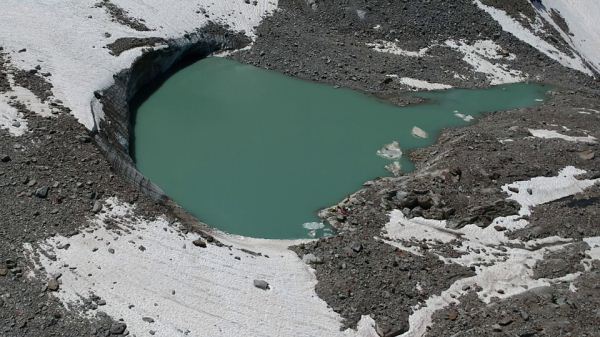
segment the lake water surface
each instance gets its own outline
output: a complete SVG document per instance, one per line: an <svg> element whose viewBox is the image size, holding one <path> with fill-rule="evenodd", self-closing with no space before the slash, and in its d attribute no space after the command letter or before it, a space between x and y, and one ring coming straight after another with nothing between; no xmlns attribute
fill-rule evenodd
<svg viewBox="0 0 600 337"><path fill-rule="evenodd" d="M401 108L357 92L304 81L221 58L207 58L183 69L170 78L148 99L138 109L135 120L134 155L138 169L159 186L174 200L204 222L229 233L266 238L301 238L326 235L331 231L327 227L311 231L319 221L316 215L320 209L333 205L360 188L364 182L380 176L391 175L384 167L398 161L404 173L413 169L406 157L408 150L432 144L442 128L467 124L465 116L476 116L484 112L532 106L544 99L547 88L537 84L513 84L478 90L455 89L446 91L421 93L417 95L430 99L428 103ZM399 159L389 159L376 154L382 147L396 141L405 155ZM411 134L415 126L427 132L430 138L422 139Z"/></svg>

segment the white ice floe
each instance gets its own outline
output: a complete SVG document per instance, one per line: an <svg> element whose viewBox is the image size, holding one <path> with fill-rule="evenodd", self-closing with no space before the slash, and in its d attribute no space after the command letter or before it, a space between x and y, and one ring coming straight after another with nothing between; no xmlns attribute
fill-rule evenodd
<svg viewBox="0 0 600 337"><path fill-rule="evenodd" d="M131 335L143 336L153 329L156 336L168 337L177 336L350 336L375 337L374 322L366 315L359 325L359 330L340 331L341 318L316 295L314 288L317 281L312 270L286 247L301 241L263 240L224 235L217 236L226 246L220 247L210 244L204 249L191 244L198 237L193 234L182 234L164 219L148 221L133 216L134 207L110 198L104 207L106 211L90 221L90 227L79 234L69 238L58 236L40 244L40 248L27 247L29 252L41 252L39 261L44 270L36 270L37 274L60 275L61 286L56 296L68 306L74 307L93 293L107 302L101 309L115 319L124 318ZM268 281L270 290L260 290L252 284L255 279ZM153 323L144 322L143 317L153 318ZM262 253L257 255L242 251L242 249Z"/></svg>
<svg viewBox="0 0 600 337"><path fill-rule="evenodd" d="M472 115L467 115L460 113L455 112L454 115L459 118L466 122L469 122L475 119L474 118Z"/></svg>
<svg viewBox="0 0 600 337"><path fill-rule="evenodd" d="M528 129L529 132L533 137L547 139L560 139L572 142L597 143L597 139L590 135L584 136L586 137L580 136L570 136L562 134L554 130L538 129Z"/></svg>
<svg viewBox="0 0 600 337"><path fill-rule="evenodd" d="M111 0L126 11L130 17L142 19L151 31L138 31L114 21L104 8L95 6L98 0L67 1L20 0L5 0L0 3L0 40L12 66L28 71L39 65L42 73L48 72L53 75L47 78L53 86L54 97L71 109L74 116L89 129L95 125L90 106L94 91L108 87L113 81L113 75L121 70L130 66L134 59L141 54L141 48L127 51L118 56L111 55L105 46L119 38L128 37L145 37L176 38L200 28L210 21L227 24L235 31L244 31L251 36L262 17L272 12L277 6L277 0L257 0L256 5L238 0L180 0L174 5L171 1L157 0ZM205 17L200 8L210 17Z"/></svg>
<svg viewBox="0 0 600 337"><path fill-rule="evenodd" d="M417 137L415 138L420 138L424 139L428 138L428 133L422 129L416 126L414 126L411 131L412 136Z"/></svg>
<svg viewBox="0 0 600 337"><path fill-rule="evenodd" d="M421 244L447 243L454 242L455 248L461 255L455 258L444 256L436 253L434 248L428 251L438 255L442 261L475 268L475 276L457 280L451 287L440 294L430 297L423 306L414 307L414 313L409 317L410 330L401 336L420 336L424 335L435 311L454 303L458 303L458 298L470 289L480 288L477 293L484 302L489 303L493 297L504 298L518 294L532 288L565 281L575 276L571 275L560 279L533 279L533 267L549 252L561 249L569 240L557 237L529 241L525 244L519 240L510 239L504 232L524 228L529 223L522 216L531 214L532 207L578 193L595 184L600 183L600 179L590 180L576 179L586 171L567 166L554 177L538 177L502 186L502 190L509 194L509 198L519 203L521 207L518 215L495 218L490 226L483 228L471 224L459 229L447 229L445 221L426 219L420 217L409 219L399 210L391 211L390 222L385 226L383 235L385 242L396 247L419 254L420 250L408 242L417 242ZM593 248L587 253L594 259L600 258L600 241L596 238L589 238L585 240ZM499 225L504 230L498 230Z"/></svg>
<svg viewBox="0 0 600 337"><path fill-rule="evenodd" d="M474 0L477 6L492 16L501 26L503 30L513 35L522 41L532 46L550 58L558 62L564 66L577 70L589 75L593 74L579 55L569 56L536 34L536 31L532 31L525 27L504 11L494 7L485 5L479 0ZM584 2L594 2L594 0L584 1L567 1L571 3L579 2L579 11L587 8ZM588 18L600 15L600 12L591 12L585 17ZM594 29L595 24L592 24L588 27L582 27L589 31ZM594 6L589 8L593 10L598 6ZM556 3L564 0L557 0ZM573 18L577 17L574 13Z"/></svg>
<svg viewBox="0 0 600 337"><path fill-rule="evenodd" d="M395 161L391 163L386 165L385 166L384 168L394 176L399 176L402 170L401 164L397 161Z"/></svg>
<svg viewBox="0 0 600 337"><path fill-rule="evenodd" d="M429 50L428 46L417 51L412 51L406 50L398 46L399 41L393 41L395 42L387 41L379 41L372 43L366 43L367 46L378 52L386 53L403 56L412 57L422 57L426 56L426 55Z"/></svg>
<svg viewBox="0 0 600 337"><path fill-rule="evenodd" d="M317 231L317 230L322 229L326 226L321 222L309 222L303 224L303 228L307 229L308 231L308 235L311 237L316 237Z"/></svg>
<svg viewBox="0 0 600 337"><path fill-rule="evenodd" d="M527 78L521 71L512 69L506 64L499 63L500 60L515 60L515 55L503 51L503 49L494 42L490 40L480 40L476 41L471 44L462 40L458 41L452 40L446 40L445 45L460 52L464 55L463 60L471 66L475 72L484 73L492 85L520 82Z"/></svg>
<svg viewBox="0 0 600 337"><path fill-rule="evenodd" d="M397 159L401 157L403 153L397 141L393 141L393 142L385 145L380 149L377 151L377 155L386 159Z"/></svg>

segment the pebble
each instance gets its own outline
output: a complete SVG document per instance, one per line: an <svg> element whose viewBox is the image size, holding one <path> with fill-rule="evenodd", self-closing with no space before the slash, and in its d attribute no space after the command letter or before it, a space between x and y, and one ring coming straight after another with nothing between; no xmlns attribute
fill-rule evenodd
<svg viewBox="0 0 600 337"><path fill-rule="evenodd" d="M93 206L92 211L94 214L98 213L102 210L103 206L101 202L97 200L98 201L95 201Z"/></svg>
<svg viewBox="0 0 600 337"><path fill-rule="evenodd" d="M305 254L302 259L304 263L311 264L319 264L323 263L323 259L320 257L318 257L311 253L307 254Z"/></svg>
<svg viewBox="0 0 600 337"><path fill-rule="evenodd" d="M4 267L0 267L0 276L6 276L8 273L8 269Z"/></svg>
<svg viewBox="0 0 600 337"><path fill-rule="evenodd" d="M149 323L153 323L156 321L153 318L149 317L144 317L141 319L145 322Z"/></svg>
<svg viewBox="0 0 600 337"><path fill-rule="evenodd" d="M119 322L111 325L110 329L110 333L115 335L119 335L124 333L127 327L127 326L125 323Z"/></svg>
<svg viewBox="0 0 600 337"><path fill-rule="evenodd" d="M35 192L35 195L40 198L45 198L47 197L49 192L49 188L46 186L38 188Z"/></svg>
<svg viewBox="0 0 600 337"><path fill-rule="evenodd" d="M255 287L263 290L267 290L270 289L269 284L269 283L263 280L254 280L253 283Z"/></svg>
<svg viewBox="0 0 600 337"><path fill-rule="evenodd" d="M512 323L513 321L513 319L509 317L505 317L501 319L498 323L502 326L506 326Z"/></svg>
<svg viewBox="0 0 600 337"><path fill-rule="evenodd" d="M454 321L458 318L459 312L455 309L450 309L448 312L447 316L448 320Z"/></svg>
<svg viewBox="0 0 600 337"><path fill-rule="evenodd" d="M362 251L363 247L361 243L357 242L356 242L352 244L351 248L354 252L358 253Z"/></svg>
<svg viewBox="0 0 600 337"><path fill-rule="evenodd" d="M58 291L59 287L59 282L55 279L50 279L47 283L47 289L51 291Z"/></svg>
<svg viewBox="0 0 600 337"><path fill-rule="evenodd" d="M193 241L193 245L197 247L206 248L207 246L206 242L200 238L197 239Z"/></svg>
<svg viewBox="0 0 600 337"><path fill-rule="evenodd" d="M0 155L0 161L5 163L11 161L11 157L7 155Z"/></svg>

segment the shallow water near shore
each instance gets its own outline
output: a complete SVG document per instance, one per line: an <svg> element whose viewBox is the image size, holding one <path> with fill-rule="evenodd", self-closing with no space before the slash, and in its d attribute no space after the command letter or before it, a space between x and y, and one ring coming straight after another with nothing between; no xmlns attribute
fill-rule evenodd
<svg viewBox="0 0 600 337"><path fill-rule="evenodd" d="M409 150L432 144L442 128L464 125L472 118L484 112L506 110L539 104L544 98L548 87L536 84L514 84L475 90L458 89L414 94L427 99L427 103L405 107L398 107L358 92L305 81L222 58L206 58L180 71L171 77L139 107L136 113L133 148L138 169L159 186L173 199L203 222L230 233L254 237L285 239L328 235L331 230L321 226L317 214L319 210L334 204L361 188L363 182L391 174L385 167L397 161L404 173L414 168L406 156ZM389 159L377 151L396 141L404 153L403 157ZM429 134L425 140L412 134L415 126ZM398 151L389 151L388 157L397 157Z"/></svg>

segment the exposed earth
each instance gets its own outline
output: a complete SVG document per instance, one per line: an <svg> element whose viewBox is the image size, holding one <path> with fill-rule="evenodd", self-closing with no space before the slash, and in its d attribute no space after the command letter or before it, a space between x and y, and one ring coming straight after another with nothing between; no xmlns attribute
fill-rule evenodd
<svg viewBox="0 0 600 337"><path fill-rule="evenodd" d="M417 168L414 172L365 183L364 188L321 214L339 230L336 236L293 246L292 250L316 271L316 294L343 319L341 329L358 327L363 316L370 315L375 321L378 336L570 336L600 336L600 265L598 250L600 231L600 148L600 74L590 66L586 73L563 65L504 30L496 20L470 0L393 1L304 1L280 0L276 12L262 20L250 49L229 53L229 58L304 79L354 89L403 105L420 101L409 94L418 87L402 79L407 78L457 87L486 87L501 80L532 81L548 84L553 88L540 106L505 112L491 112L468 127L445 130L434 145L409 154ZM27 131L17 135L2 127L0 136L0 336L104 336L128 334L128 321L102 313L107 302L97 295L83 299L80 307L67 309L56 294L63 287L60 275L44 275L39 256L31 259L36 246L53 237L70 237L93 232L89 220L105 212L108 197L136 205L135 216L151 220L166 214L168 221L181 223L181 232L200 232L203 237L189 246L223 245L200 223L142 193L140 188L112 167L95 142L94 135L71 115L71 108L53 96L52 74L42 69L19 69L15 55L0 49L0 96L22 86L51 107L45 117L31 111L19 96L5 98L24 118L10 122L18 130L26 120ZM504 64L500 77L475 67L465 59L465 47L483 40L496 53L483 58ZM524 25L532 25L536 12L528 0L494 1L487 0L482 3L504 10ZM496 283L479 277L497 266L508 265L521 254L527 255L523 277ZM106 47L116 56L142 46L150 53L153 45L164 43L163 38L119 38ZM136 31L149 31L143 19L131 17L116 5L107 0L98 3L115 21ZM576 56L555 27L545 23L544 38L567 55ZM397 236L393 230L404 230L422 218L437 221L415 236ZM577 189L558 180L536 181L537 177L570 179L565 167L577 167ZM447 300L426 320L415 314L425 307L436 308L437 297ZM477 240L490 233L503 240L480 249ZM396 52L381 51L384 41L395 41ZM267 291L270 284L256 279L253 285ZM560 27L569 27L559 13L553 13ZM460 258L473 255L481 260L466 263ZM250 259L261 252L246 252ZM45 258L57 261L51 251ZM198 16L208 15L199 8Z"/></svg>

